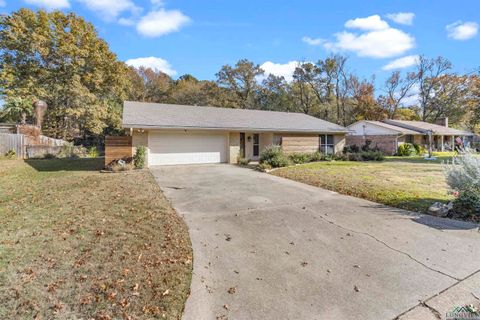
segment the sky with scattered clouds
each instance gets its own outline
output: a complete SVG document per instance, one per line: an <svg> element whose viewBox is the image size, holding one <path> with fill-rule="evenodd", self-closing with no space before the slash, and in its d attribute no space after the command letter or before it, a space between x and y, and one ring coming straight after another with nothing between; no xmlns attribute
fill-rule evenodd
<svg viewBox="0 0 480 320"><path fill-rule="evenodd" d="M434 57L441 55L451 60L457 72L470 72L480 66L480 37L479 33L480 13L480 0L436 0L434 5L429 1L407 0L359 1L354 0L322 1L305 0L289 1L267 0L258 1L188 0L0 0L0 12L7 13L26 7L33 9L72 11L84 17L95 25L100 36L105 39L120 59L133 66L149 66L175 77L189 73L200 79L215 79L215 73L225 64L233 64L240 59L246 58L260 64L267 73L282 75L289 81L296 65L302 61L316 61L332 54L347 55L349 69L368 79L374 74L376 81L382 81L394 70L409 71L417 63L419 55Z"/></svg>

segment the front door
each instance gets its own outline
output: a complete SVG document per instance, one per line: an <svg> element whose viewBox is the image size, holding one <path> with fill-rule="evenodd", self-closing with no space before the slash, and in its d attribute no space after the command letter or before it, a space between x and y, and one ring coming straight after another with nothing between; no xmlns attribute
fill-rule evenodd
<svg viewBox="0 0 480 320"><path fill-rule="evenodd" d="M258 158L259 156L259 134L253 134L253 156L254 158Z"/></svg>
<svg viewBox="0 0 480 320"><path fill-rule="evenodd" d="M241 158L245 158L245 134L246 133L242 132L240 134L240 156Z"/></svg>

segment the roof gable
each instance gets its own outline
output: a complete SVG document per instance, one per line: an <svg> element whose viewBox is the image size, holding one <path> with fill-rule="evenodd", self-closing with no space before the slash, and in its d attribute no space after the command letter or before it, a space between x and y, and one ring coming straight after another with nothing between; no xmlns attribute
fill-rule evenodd
<svg viewBox="0 0 480 320"><path fill-rule="evenodd" d="M387 134L393 135L410 134L419 134L419 132L412 130L396 126L382 122L378 121L365 120L361 120L347 127L348 129L352 129L357 134L363 134L366 130L367 134L373 134L368 132L369 131L376 131L367 129L381 128L383 130L378 130L378 133L373 133L379 135ZM367 127L361 129L359 133L359 125L366 125Z"/></svg>

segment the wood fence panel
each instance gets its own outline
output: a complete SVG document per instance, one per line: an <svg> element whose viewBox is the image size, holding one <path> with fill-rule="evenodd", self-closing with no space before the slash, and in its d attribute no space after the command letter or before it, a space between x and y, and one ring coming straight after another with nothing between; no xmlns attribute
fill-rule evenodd
<svg viewBox="0 0 480 320"><path fill-rule="evenodd" d="M15 150L17 157L21 158L25 158L25 138L23 134L2 134L4 133L0 134L0 155L4 155L11 150Z"/></svg>
<svg viewBox="0 0 480 320"><path fill-rule="evenodd" d="M105 167L113 161L119 159L133 157L132 144L132 136L105 136Z"/></svg>

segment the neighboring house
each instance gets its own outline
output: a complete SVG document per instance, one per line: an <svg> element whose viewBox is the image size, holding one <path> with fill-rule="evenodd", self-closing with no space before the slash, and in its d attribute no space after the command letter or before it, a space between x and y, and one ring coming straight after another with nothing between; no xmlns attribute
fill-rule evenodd
<svg viewBox="0 0 480 320"><path fill-rule="evenodd" d="M146 146L148 151L147 165L162 165L208 163L236 163L239 157L258 161L261 152L269 145L279 145L286 153L301 152L313 152L320 151L324 153L331 154L342 151L345 143L346 128L317 118L300 113L294 113L239 109L133 102L126 101L124 105L123 116L123 127L129 130L134 148L140 145Z"/></svg>
<svg viewBox="0 0 480 320"><path fill-rule="evenodd" d="M435 124L419 121L392 120L376 121L369 121L367 120L359 121L347 127L349 134L347 137L347 145L363 145L368 140L374 145L387 154L391 155L395 154L399 145L403 143L414 143L428 148L429 142L429 132L432 132L432 146L435 151L453 150L455 144L458 144L458 138L465 142L465 138L473 135L472 133L451 128L448 127L448 118L443 118L439 124Z"/></svg>

